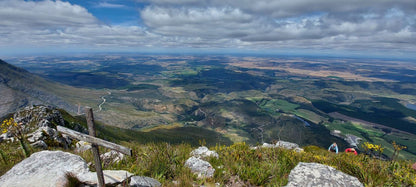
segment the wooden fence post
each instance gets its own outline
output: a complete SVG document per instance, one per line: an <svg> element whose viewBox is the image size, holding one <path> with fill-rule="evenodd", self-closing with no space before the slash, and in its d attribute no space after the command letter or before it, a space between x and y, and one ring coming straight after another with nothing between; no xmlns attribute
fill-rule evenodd
<svg viewBox="0 0 416 187"><path fill-rule="evenodd" d="M94 163L96 171L98 180L98 185L99 187L103 187L105 186L104 177L101 164L100 156L99 152L98 145L93 143L92 145L92 149L95 165ZM95 137L96 135L95 129L94 122L93 112L91 107L86 107L85 110L87 123L88 127L89 135Z"/></svg>

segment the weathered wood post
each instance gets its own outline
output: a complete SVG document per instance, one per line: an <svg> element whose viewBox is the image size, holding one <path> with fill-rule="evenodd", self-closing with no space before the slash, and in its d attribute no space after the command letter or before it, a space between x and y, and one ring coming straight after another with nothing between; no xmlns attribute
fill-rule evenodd
<svg viewBox="0 0 416 187"><path fill-rule="evenodd" d="M95 165L94 163L96 171L98 180L98 185L99 187L103 187L105 186L104 177L101 164L100 156L99 152L98 145L94 143L92 143L92 149ZM85 110L87 123L88 127L89 135L95 137L96 135L95 127L94 125L94 121L93 112L91 107L86 107Z"/></svg>
<svg viewBox="0 0 416 187"><path fill-rule="evenodd" d="M114 150L129 156L132 156L132 150L129 148L110 142L95 137L96 135L94 124L94 120L92 110L90 107L86 107L86 117L89 131L89 135L78 132L67 128L62 126L57 126L57 131L75 139L80 140L91 143L92 145L92 150L97 174L98 182L98 186L101 186L100 187L105 185L104 181L103 172L101 166L101 162L98 149L98 146L102 146L109 149Z"/></svg>

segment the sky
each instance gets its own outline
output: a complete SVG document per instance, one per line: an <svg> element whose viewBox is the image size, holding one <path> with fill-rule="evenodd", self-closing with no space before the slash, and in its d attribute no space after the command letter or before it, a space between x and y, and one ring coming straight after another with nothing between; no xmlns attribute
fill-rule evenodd
<svg viewBox="0 0 416 187"><path fill-rule="evenodd" d="M0 0L0 55L43 54L51 54L85 52L127 52L138 53L142 52L197 53L240 53L341 55L388 56L416 58L416 0L122 0L64 0L60 1L44 0Z"/></svg>

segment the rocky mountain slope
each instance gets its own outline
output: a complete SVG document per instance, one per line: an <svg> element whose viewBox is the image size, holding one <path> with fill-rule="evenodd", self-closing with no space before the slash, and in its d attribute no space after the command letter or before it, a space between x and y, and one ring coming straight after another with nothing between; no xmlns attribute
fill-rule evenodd
<svg viewBox="0 0 416 187"><path fill-rule="evenodd" d="M58 107L63 108L69 111L75 111L76 107L70 104L62 98L54 94L53 90L57 89L61 89L65 86L49 81L42 78L32 74L25 70L14 66L7 63L0 59L0 117L15 111L19 108L32 105L40 104L53 105Z"/></svg>

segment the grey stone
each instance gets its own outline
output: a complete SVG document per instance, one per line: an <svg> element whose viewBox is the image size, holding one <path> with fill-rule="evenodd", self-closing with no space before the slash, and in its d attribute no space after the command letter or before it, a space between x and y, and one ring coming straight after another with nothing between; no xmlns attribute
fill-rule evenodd
<svg viewBox="0 0 416 187"><path fill-rule="evenodd" d="M103 170L105 184L108 185L116 185L121 183L132 176L133 174L129 172L122 170ZM89 185L94 185L98 184L97 173L95 172L87 172L89 173L85 173L79 174L77 176L78 180L83 183Z"/></svg>
<svg viewBox="0 0 416 187"><path fill-rule="evenodd" d="M209 162L202 160L199 158L192 156L185 162L185 166L189 167L193 173L198 175L198 178L208 178L213 177L215 170Z"/></svg>
<svg viewBox="0 0 416 187"><path fill-rule="evenodd" d="M48 145L42 140L40 140L31 144L30 145L37 148L47 149L48 147Z"/></svg>
<svg viewBox="0 0 416 187"><path fill-rule="evenodd" d="M154 179L149 177L139 176L132 176L130 180L130 187L160 187L161 185L162 184L158 181Z"/></svg>
<svg viewBox="0 0 416 187"><path fill-rule="evenodd" d="M42 151L33 154L28 158L15 165L14 167L2 176L0 178L0 186L15 187L25 187L29 186L34 187L50 187L63 186L67 181L65 175L67 173L72 173L77 174L84 173L88 172L88 168L85 162L82 158L78 156L73 154L60 151Z"/></svg>
<svg viewBox="0 0 416 187"><path fill-rule="evenodd" d="M0 142L4 141L7 142L8 141L12 141L11 138L12 140L12 136L10 132L7 132L0 135L0 137L1 141Z"/></svg>
<svg viewBox="0 0 416 187"><path fill-rule="evenodd" d="M41 120L38 124L38 127L51 127L52 125L50 121L46 119Z"/></svg>
<svg viewBox="0 0 416 187"><path fill-rule="evenodd" d="M57 132L56 130L52 128L47 126L42 126L44 127L40 127L35 131L32 133L30 133L26 136L28 137L27 140L32 143L37 141L46 139L48 135L50 137L55 137L57 136Z"/></svg>
<svg viewBox="0 0 416 187"><path fill-rule="evenodd" d="M92 148L91 144L87 142L82 141L78 141L75 146L76 146L75 151L78 152L84 152Z"/></svg>
<svg viewBox="0 0 416 187"><path fill-rule="evenodd" d="M214 151L210 151L207 147L203 146L202 146L197 149L196 149L191 152L191 156L194 156L199 158L214 157L218 158L218 154Z"/></svg>
<svg viewBox="0 0 416 187"><path fill-rule="evenodd" d="M277 146L274 144L263 143L262 147L267 148L274 148Z"/></svg>
<svg viewBox="0 0 416 187"><path fill-rule="evenodd" d="M297 152L301 152L305 151L301 148L300 148L298 144L284 141L279 141L275 144L274 144L262 143L264 144L260 147L266 148L278 148L291 149ZM251 147L251 149L258 149L259 147Z"/></svg>
<svg viewBox="0 0 416 187"><path fill-rule="evenodd" d="M323 187L330 186L359 187L363 187L363 184L355 177L349 175L337 170L332 167L316 163L308 163L300 162L290 173L288 181L287 187L310 186Z"/></svg>
<svg viewBox="0 0 416 187"><path fill-rule="evenodd" d="M124 159L124 154L121 153L113 150L111 151L110 151L100 155L101 160L105 167L113 163L117 163Z"/></svg>
<svg viewBox="0 0 416 187"><path fill-rule="evenodd" d="M278 141L275 145L277 146L275 147L279 147L287 149L292 149L299 148L299 145L298 144L284 141Z"/></svg>

